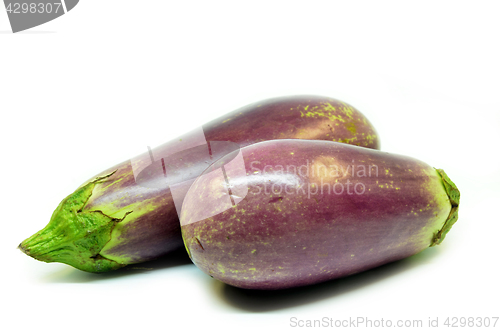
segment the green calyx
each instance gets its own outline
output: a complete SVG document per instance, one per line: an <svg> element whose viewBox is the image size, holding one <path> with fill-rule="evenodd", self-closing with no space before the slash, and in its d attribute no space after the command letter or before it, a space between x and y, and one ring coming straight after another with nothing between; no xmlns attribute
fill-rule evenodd
<svg viewBox="0 0 500 331"><path fill-rule="evenodd" d="M103 177L99 177L76 190L62 201L54 212L47 226L43 229L22 242L18 247L26 254L38 260L46 262L59 262L67 264L84 271L93 272L103 272L117 269L123 267L124 265L103 257L99 253L106 243L110 240L112 231L115 225L126 217L128 213L121 219L112 218L99 211L82 211L93 192L94 186L114 174L114 172Z"/></svg>
<svg viewBox="0 0 500 331"><path fill-rule="evenodd" d="M449 200L451 204L451 210L448 217L440 231L436 233L430 246L439 245L444 239L446 235L451 229L458 219L458 211L460 199L460 193L457 187L442 169L435 169L440 176L447 194L448 194Z"/></svg>

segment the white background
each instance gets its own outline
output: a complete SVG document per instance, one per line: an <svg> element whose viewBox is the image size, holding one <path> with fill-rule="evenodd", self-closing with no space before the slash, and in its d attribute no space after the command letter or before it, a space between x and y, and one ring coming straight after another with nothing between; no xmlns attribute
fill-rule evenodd
<svg viewBox="0 0 500 331"><path fill-rule="evenodd" d="M427 326L428 318L464 317L499 316L499 205L500 81L500 4L496 1L459 2L427 1L302 1L183 1L82 0L72 11L60 18L20 34L11 34L5 11L0 10L1 190L1 323L20 330L146 330L199 329L218 330L290 329L290 318L306 319L367 317L375 320L422 319ZM285 292L249 292L228 287L199 271L183 254L147 264L145 268L98 275L85 273L61 264L44 264L22 254L16 247L24 239L45 226L59 201L94 174L145 151L146 146L162 143L227 112L262 99L289 94L320 94L348 102L366 115L378 130L384 151L413 156L447 172L462 192L459 220L443 244L402 261L341 280Z"/></svg>

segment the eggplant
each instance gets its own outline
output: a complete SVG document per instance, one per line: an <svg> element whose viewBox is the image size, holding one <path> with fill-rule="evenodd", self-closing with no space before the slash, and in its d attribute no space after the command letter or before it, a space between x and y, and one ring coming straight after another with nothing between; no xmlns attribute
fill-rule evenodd
<svg viewBox="0 0 500 331"><path fill-rule="evenodd" d="M124 266L156 259L183 246L178 216L185 194L194 180L212 163L223 156L242 147L263 141L286 138L336 141L371 148L379 148L379 141L377 133L367 118L349 104L330 98L315 96L294 96L271 99L252 104L232 112L154 149L149 149L142 154L104 171L85 183L63 200L54 212L47 227L20 243L19 248L33 258L47 262L62 262L84 271L103 272L120 268Z"/></svg>
<svg viewBox="0 0 500 331"><path fill-rule="evenodd" d="M272 290L290 288L314 284L357 273L413 255L427 248L441 243L458 218L459 191L443 170L434 168L414 158L334 142L302 140L275 140L255 144L241 149L236 156L227 155L210 166L191 186L185 197L180 217L183 240L193 262L205 273L229 285L249 289Z"/></svg>

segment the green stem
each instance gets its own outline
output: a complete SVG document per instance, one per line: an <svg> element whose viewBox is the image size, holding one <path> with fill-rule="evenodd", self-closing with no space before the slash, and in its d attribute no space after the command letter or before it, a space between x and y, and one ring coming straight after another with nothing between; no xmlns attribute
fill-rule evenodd
<svg viewBox="0 0 500 331"><path fill-rule="evenodd" d="M450 213L441 230L437 232L432 241L431 247L437 245L441 244L444 239L446 235L451 229L452 226L457 222L458 218L458 213L460 198L460 193L457 187L453 182L442 169L436 169L437 173L440 175L445 189L450 201L452 207Z"/></svg>
<svg viewBox="0 0 500 331"><path fill-rule="evenodd" d="M81 270L92 272L102 272L120 268L124 265L103 257L99 253L111 237L111 233L116 224L124 219L128 213L120 220L109 216L100 211L83 211L84 207L92 194L94 187L103 180L113 175L114 172L105 176L97 178L79 188L63 200L55 210L47 226L21 243L18 247L26 254L38 260L46 262L58 262L65 263Z"/></svg>

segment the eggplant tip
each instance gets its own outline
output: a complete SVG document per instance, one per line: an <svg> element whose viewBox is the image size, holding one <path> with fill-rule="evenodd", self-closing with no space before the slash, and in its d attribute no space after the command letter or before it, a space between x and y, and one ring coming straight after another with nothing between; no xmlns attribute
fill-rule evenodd
<svg viewBox="0 0 500 331"><path fill-rule="evenodd" d="M458 212L460 201L460 192L457 187L455 183L450 179L443 169L435 169L441 177L444 187L449 199L451 205L451 209L450 213L441 230L438 231L435 235L430 246L430 247L435 246L441 244L444 239L446 235L451 229L452 226L457 222L458 218Z"/></svg>
<svg viewBox="0 0 500 331"><path fill-rule="evenodd" d="M28 255L29 255L25 248L23 247L22 243L20 243L17 248L18 249L22 251L24 253Z"/></svg>

